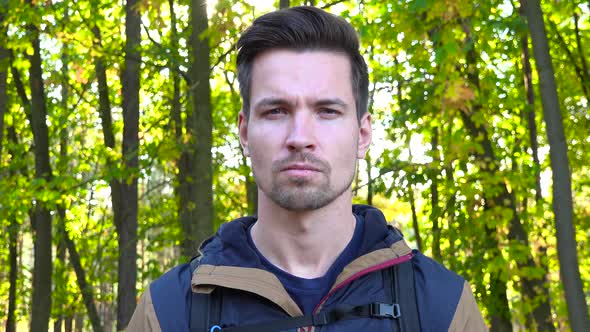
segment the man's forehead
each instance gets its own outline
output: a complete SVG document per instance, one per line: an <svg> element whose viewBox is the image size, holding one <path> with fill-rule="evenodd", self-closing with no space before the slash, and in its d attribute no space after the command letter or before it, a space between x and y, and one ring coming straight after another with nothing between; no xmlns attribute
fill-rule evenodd
<svg viewBox="0 0 590 332"><path fill-rule="evenodd" d="M344 63L349 67L351 63L349 58L345 53L334 50L317 48L305 49L276 48L278 49L271 49L258 54L254 59L252 63L253 72L273 65L281 65L286 63L279 63L283 60L288 59L292 60L303 59L307 62L314 63L333 62L335 61Z"/></svg>
<svg viewBox="0 0 590 332"><path fill-rule="evenodd" d="M353 98L350 63L347 56L340 53L322 50L317 50L302 52L281 49L267 52L258 56L254 61L251 79L251 88L252 106L264 98L286 98L290 95L304 95L318 99L341 99L346 104L348 98ZM264 95L259 95L262 91Z"/></svg>

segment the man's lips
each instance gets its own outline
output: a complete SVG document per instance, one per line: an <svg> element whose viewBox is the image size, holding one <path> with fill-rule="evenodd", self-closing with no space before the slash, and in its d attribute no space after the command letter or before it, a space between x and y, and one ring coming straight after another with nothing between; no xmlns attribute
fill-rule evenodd
<svg viewBox="0 0 590 332"><path fill-rule="evenodd" d="M321 170L320 169L312 165L304 164L290 164L280 170L283 171L294 171L292 172L303 171L318 172Z"/></svg>
<svg viewBox="0 0 590 332"><path fill-rule="evenodd" d="M285 173L295 176L305 176L320 173L330 174L331 168L329 164L311 153L298 152L290 155L283 159L273 162L272 167L272 171L274 174Z"/></svg>
<svg viewBox="0 0 590 332"><path fill-rule="evenodd" d="M281 172L291 177L304 177L306 178L318 173L320 170L319 168L309 164L290 164L283 168L282 168Z"/></svg>

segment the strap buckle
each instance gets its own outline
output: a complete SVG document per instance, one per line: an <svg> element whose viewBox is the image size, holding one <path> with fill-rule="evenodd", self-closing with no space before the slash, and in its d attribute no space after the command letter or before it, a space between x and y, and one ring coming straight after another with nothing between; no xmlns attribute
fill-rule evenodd
<svg viewBox="0 0 590 332"><path fill-rule="evenodd" d="M313 326L320 326L325 325L329 323L329 321L327 313L323 312L321 312L312 316L312 322Z"/></svg>
<svg viewBox="0 0 590 332"><path fill-rule="evenodd" d="M378 318L391 318L395 319L401 317L401 312L399 304L395 303L394 304L378 303L370 303L370 316Z"/></svg>

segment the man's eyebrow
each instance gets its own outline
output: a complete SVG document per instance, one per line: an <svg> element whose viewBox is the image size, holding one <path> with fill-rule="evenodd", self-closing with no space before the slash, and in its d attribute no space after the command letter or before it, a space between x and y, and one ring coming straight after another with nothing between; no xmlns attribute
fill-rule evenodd
<svg viewBox="0 0 590 332"><path fill-rule="evenodd" d="M258 109L270 106L284 105L291 106L292 102L284 98L272 97L266 97L255 103L254 109ZM317 100L313 103L316 107L319 106L332 106L336 105L342 107L346 107L349 105L340 98L325 98Z"/></svg>
<svg viewBox="0 0 590 332"><path fill-rule="evenodd" d="M348 104L341 99L339 98L324 98L326 99L321 99L315 102L315 105L318 106L326 106L335 105L343 107L346 107Z"/></svg>
<svg viewBox="0 0 590 332"><path fill-rule="evenodd" d="M254 109L257 109L269 106L284 105L290 105L289 101L283 98L267 97L265 97L259 101L254 105Z"/></svg>

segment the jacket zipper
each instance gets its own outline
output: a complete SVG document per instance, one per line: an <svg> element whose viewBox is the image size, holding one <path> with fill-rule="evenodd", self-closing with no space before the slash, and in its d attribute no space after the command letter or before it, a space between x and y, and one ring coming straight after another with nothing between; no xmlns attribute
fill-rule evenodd
<svg viewBox="0 0 590 332"><path fill-rule="evenodd" d="M334 294L337 291L346 285L370 273L390 267L399 264L409 261L413 257L414 253L410 253L384 262L357 272L334 287L326 294L316 306L312 312L312 314L317 314L322 305L326 302L328 298ZM313 326L310 326L306 332L312 332ZM305 331L303 328L299 331Z"/></svg>

